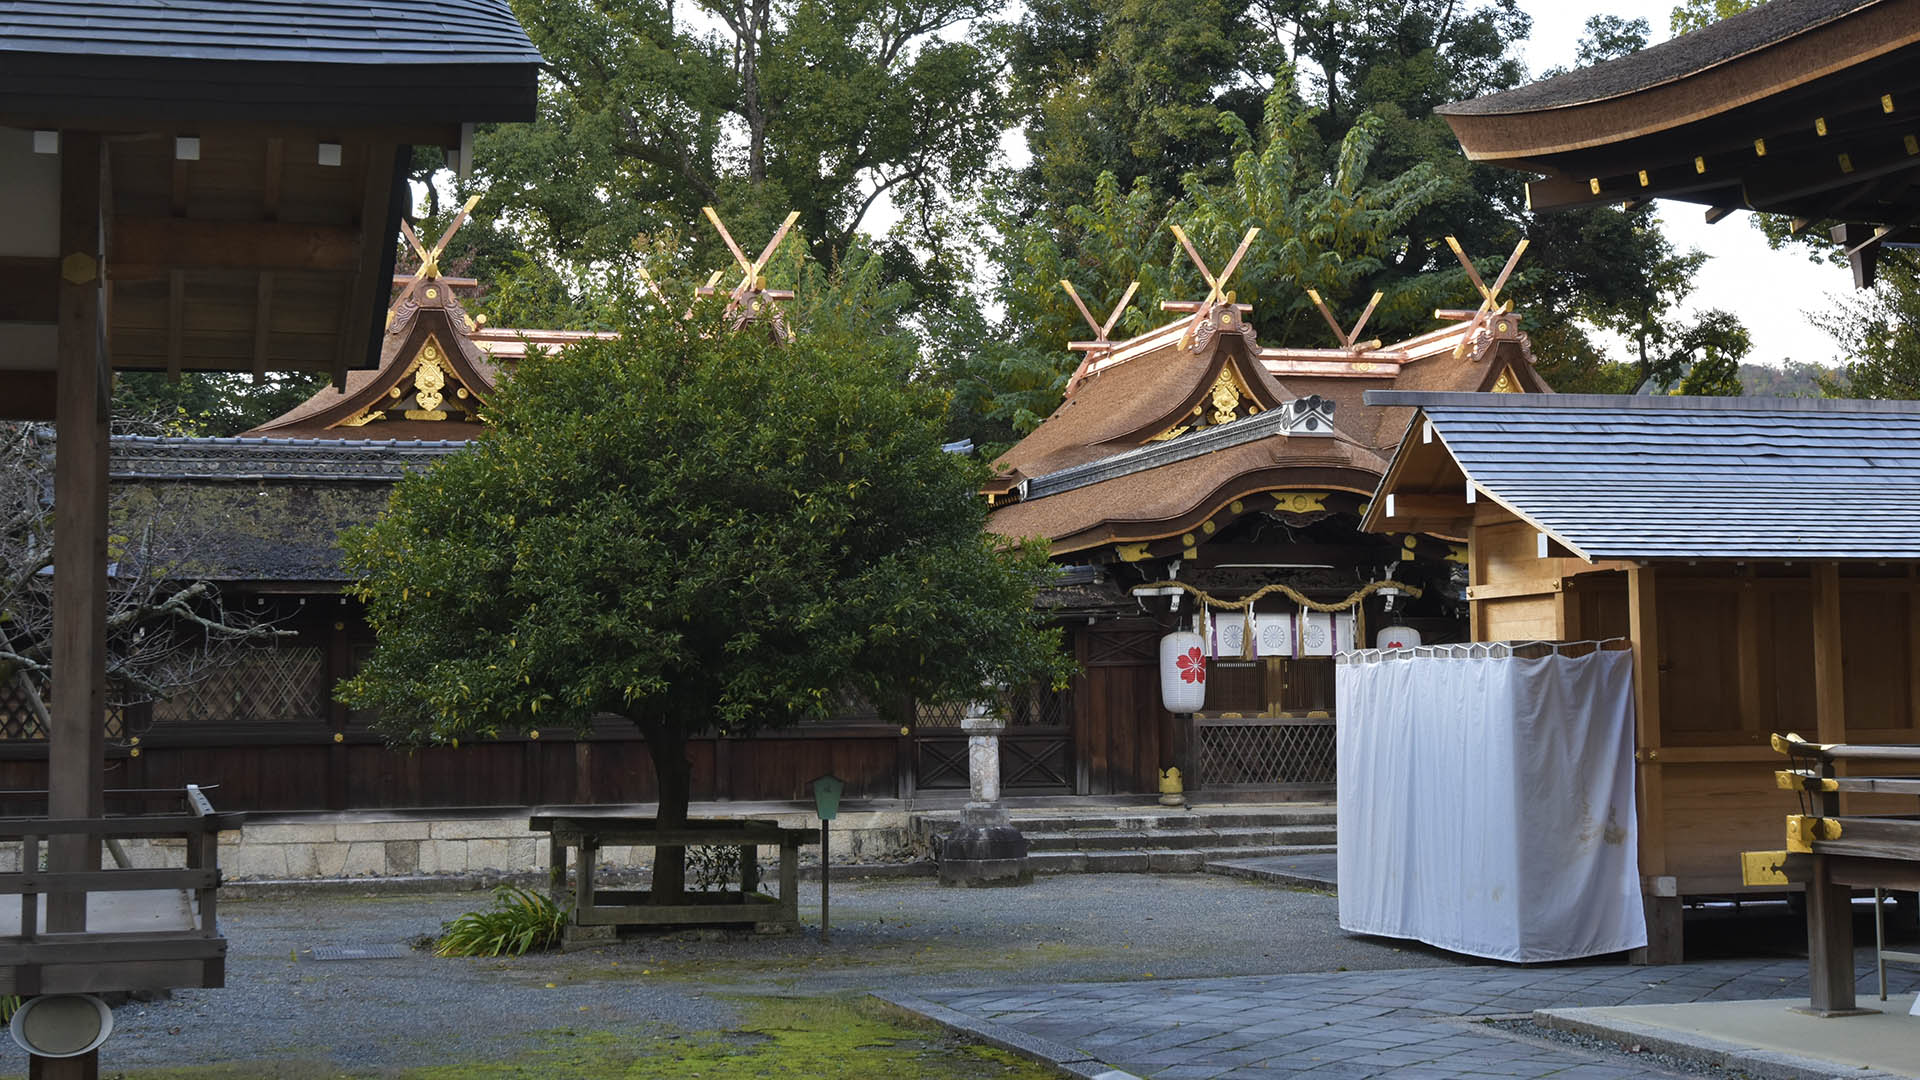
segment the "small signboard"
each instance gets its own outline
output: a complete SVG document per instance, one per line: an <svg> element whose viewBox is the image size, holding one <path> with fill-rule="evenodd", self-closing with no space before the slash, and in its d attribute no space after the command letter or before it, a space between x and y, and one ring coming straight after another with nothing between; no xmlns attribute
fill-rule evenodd
<svg viewBox="0 0 1920 1080"><path fill-rule="evenodd" d="M817 813L822 821L833 821L837 814L844 785L843 781L829 773L815 779L812 783Z"/></svg>

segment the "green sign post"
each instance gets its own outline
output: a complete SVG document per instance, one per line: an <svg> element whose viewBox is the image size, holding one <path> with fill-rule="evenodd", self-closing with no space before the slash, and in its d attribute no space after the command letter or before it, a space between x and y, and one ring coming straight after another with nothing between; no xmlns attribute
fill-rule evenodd
<svg viewBox="0 0 1920 1080"><path fill-rule="evenodd" d="M830 888L829 822L837 816L844 782L830 773L812 781L817 813L821 821L821 939L823 944L830 942L830 927L829 912Z"/></svg>

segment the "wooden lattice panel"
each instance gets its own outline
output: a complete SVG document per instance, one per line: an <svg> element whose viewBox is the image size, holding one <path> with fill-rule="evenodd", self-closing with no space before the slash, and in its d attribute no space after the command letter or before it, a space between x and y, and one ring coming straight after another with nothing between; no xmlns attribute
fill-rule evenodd
<svg viewBox="0 0 1920 1080"><path fill-rule="evenodd" d="M1199 780L1206 787L1257 787L1335 784L1336 757L1335 724L1330 718L1207 719L1197 724Z"/></svg>

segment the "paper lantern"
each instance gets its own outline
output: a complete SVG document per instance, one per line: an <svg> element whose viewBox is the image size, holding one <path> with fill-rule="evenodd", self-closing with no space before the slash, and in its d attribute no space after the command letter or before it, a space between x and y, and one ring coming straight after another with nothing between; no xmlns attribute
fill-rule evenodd
<svg viewBox="0 0 1920 1080"><path fill-rule="evenodd" d="M1160 669L1163 706L1167 711L1175 713L1193 713L1203 708L1205 700L1206 660L1202 648L1204 639L1198 632L1176 631L1163 636L1160 645Z"/></svg>
<svg viewBox="0 0 1920 1080"><path fill-rule="evenodd" d="M1413 648L1423 644L1420 632L1410 627L1401 625L1383 627L1376 636L1376 649L1390 649Z"/></svg>

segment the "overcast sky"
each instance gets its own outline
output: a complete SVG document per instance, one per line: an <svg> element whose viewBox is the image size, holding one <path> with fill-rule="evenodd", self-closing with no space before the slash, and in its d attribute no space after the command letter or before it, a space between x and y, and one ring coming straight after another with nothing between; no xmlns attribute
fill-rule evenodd
<svg viewBox="0 0 1920 1080"><path fill-rule="evenodd" d="M1810 324L1806 312L1831 307L1833 295L1852 291L1851 278L1847 269L1813 264L1800 250L1771 251L1746 212L1734 214L1715 225L1704 224L1702 206L1664 200L1656 204L1671 240L1679 249L1697 248L1712 257L1700 273L1688 308L1722 308L1736 313L1754 334L1751 360L1776 365L1786 358L1827 362L1837 359L1839 348L1832 338ZM1520 6L1534 18L1533 33L1523 53L1531 72L1559 65L1569 66L1587 17L1601 12L1648 20L1654 42L1667 39L1672 0L1612 0L1604 4L1586 0L1520 0ZM1517 297L1517 305L1525 306L1524 295Z"/></svg>

